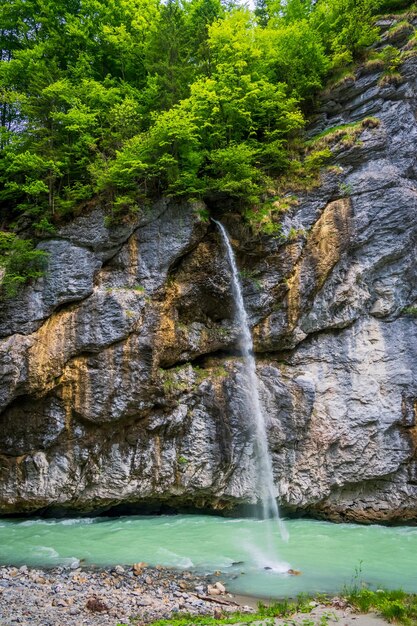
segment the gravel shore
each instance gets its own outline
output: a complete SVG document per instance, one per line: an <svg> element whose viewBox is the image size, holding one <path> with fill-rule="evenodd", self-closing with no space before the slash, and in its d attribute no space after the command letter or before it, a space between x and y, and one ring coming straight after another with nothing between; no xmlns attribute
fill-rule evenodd
<svg viewBox="0 0 417 626"><path fill-rule="evenodd" d="M226 592L219 576L199 576L193 573L167 569L161 567L151 568L143 564L136 564L132 567L120 566L103 569L81 568L72 569L56 568L49 570L34 569L26 567L0 567L0 626L22 625L28 626L115 626L119 623L129 623L129 618L138 618L140 624L146 624L156 619L169 618L179 612L214 615L222 611L238 609L231 595Z"/></svg>
<svg viewBox="0 0 417 626"><path fill-rule="evenodd" d="M158 567L152 568L141 562L132 566L119 566L98 569L79 567L73 569L61 567L45 570L22 567L0 567L0 626L116 626L120 624L132 624L131 619L136 626L144 626L157 619L172 619L178 612L222 617L230 611L254 612L255 598L235 597L228 593L224 583L224 576L219 572L212 575L202 576L194 573ZM340 598L335 598L326 606L313 602L311 613L294 615L290 618L270 619L257 622L258 626L268 625L281 626L331 625L346 626L386 626L387 622L376 615L359 615Z"/></svg>

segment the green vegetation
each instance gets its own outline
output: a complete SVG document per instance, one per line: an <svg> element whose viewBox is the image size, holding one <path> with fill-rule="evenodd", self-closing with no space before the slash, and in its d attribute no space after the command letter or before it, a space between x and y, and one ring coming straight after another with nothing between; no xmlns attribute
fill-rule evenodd
<svg viewBox="0 0 417 626"><path fill-rule="evenodd" d="M48 256L45 251L34 249L32 241L19 238L14 234L0 231L0 294L7 297L11 297L16 294L20 286L43 275Z"/></svg>
<svg viewBox="0 0 417 626"><path fill-rule="evenodd" d="M417 306L408 306L403 309L403 313L407 314L408 315L417 317Z"/></svg>
<svg viewBox="0 0 417 626"><path fill-rule="evenodd" d="M344 144L353 144L364 130L367 128L372 129L380 126L380 119L372 117L368 117L356 123L342 125L328 129L317 135L305 143L308 147L313 145L315 149L328 147L340 142Z"/></svg>
<svg viewBox="0 0 417 626"><path fill-rule="evenodd" d="M309 604L310 598L301 594L297 600L292 601L286 600L274 602L270 606L259 602L257 613L231 612L224 612L221 618L216 618L209 616L199 616L187 614L177 614L174 618L167 620L164 619L153 622L151 626L192 626L202 624L207 626L221 624L251 624L257 621L272 619L276 617L286 618L291 616L298 612L305 613L309 613L312 609L312 605ZM315 622L306 619L302 626L314 626ZM325 626L326 622L320 622L320 626Z"/></svg>
<svg viewBox="0 0 417 626"><path fill-rule="evenodd" d="M2 99L2 121L0 175L4 187L0 195L0 203L14 209L15 217L25 214L45 233L64 215L77 210L96 193L104 192L116 216L138 210L138 201L152 193L197 196L216 191L256 200L268 175L279 173L288 166L287 144L289 136L304 124L302 105L319 89L328 70L336 65L340 57L351 58L376 38L369 0L312 3L292 0L284 7L274 0L266 4L264 26L258 25L251 14L242 8L227 9L217 0L159 1L129 0L119 3L39 0L33 3L16 0L1 8L3 29L0 80Z"/></svg>
<svg viewBox="0 0 417 626"><path fill-rule="evenodd" d="M382 616L388 621L403 624L406 626L414 626L417 622L417 596L408 594L400 590L389 591L381 590L373 591L366 589L354 589L347 597L348 602L359 611L363 613L374 611Z"/></svg>
<svg viewBox="0 0 417 626"><path fill-rule="evenodd" d="M224 624L252 624L255 620L253 614L241 613L238 612L229 614L223 618L216 619L216 618L209 616L198 616L187 614L179 614L175 617L167 620L163 619L151 623L150 626L194 626L201 625L208 626ZM257 615L257 620L259 620L261 616Z"/></svg>
<svg viewBox="0 0 417 626"><path fill-rule="evenodd" d="M177 395L189 391L199 385L208 377L212 379L217 378L223 378L228 375L225 367L221 365L214 366L206 368L202 368L197 365L187 362L188 363L167 369L160 368L158 372L164 392L169 395Z"/></svg>
<svg viewBox="0 0 417 626"><path fill-rule="evenodd" d="M403 20L398 22L391 27L388 31L386 35L387 41L395 41L402 38L407 38L414 33L414 28L407 20Z"/></svg>
<svg viewBox="0 0 417 626"><path fill-rule="evenodd" d="M380 85L388 84L399 79L402 80L400 75L398 71L400 65L403 59L402 54L398 49L391 45L387 45L381 52L379 55L379 59L383 62L384 72L380 81Z"/></svg>
<svg viewBox="0 0 417 626"><path fill-rule="evenodd" d="M159 373L162 383L164 393L170 395L176 395L188 391L192 388L192 384L190 381L190 365L188 364L184 366L179 366L166 370L160 368Z"/></svg>
<svg viewBox="0 0 417 626"><path fill-rule="evenodd" d="M295 623L291 617L296 613L310 613L315 603L309 604L313 598L302 596L297 600L276 602L269 606L259 604L256 612L251 614L239 612L228 613L224 612L221 617L215 618L210 616L183 614L178 614L169 619L163 619L152 622L149 626L196 626L200 625L211 626L225 624L252 624L261 620L265 623L273 622L273 618L288 618L287 626L291 626ZM408 594L400 590L393 591L358 589L345 597L346 601L355 609L362 613L375 612L385 618L388 622L402 624L406 626L414 626L417 622L417 596ZM296 622L304 626L327 626L332 615L331 608L318 619L305 618L300 622ZM316 599L323 604L329 603L328 599L321 597Z"/></svg>
<svg viewBox="0 0 417 626"><path fill-rule="evenodd" d="M269 217L287 202L276 181L284 176L297 189L310 189L318 182L318 171L332 153L322 149L299 156L299 135L315 97L327 78L362 59L365 48L376 41L379 33L373 22L376 12L404 7L402 2L378 0L258 0L254 13L228 0L82 0L11 0L1 5L0 110L0 226L7 235L22 231L28 239L51 236L62 221L83 212L98 202L108 207L107 224L133 218L157 195L210 199L229 197L260 230L278 234L279 226ZM0 263L15 286L37 276L41 256L25 242L28 268L24 272L11 269L13 253L17 265L17 250L0 257ZM394 76L395 57L388 62L391 81ZM267 201L269 189L279 190L274 201ZM398 28L411 29L405 21Z"/></svg>
<svg viewBox="0 0 417 626"><path fill-rule="evenodd" d="M241 612L225 613L220 619L209 616L200 616L185 614L178 614L173 618L154 621L149 626L196 626L200 624L208 626L224 624L252 624L261 620L268 624L269 618L273 624L273 618L289 618L288 626L296 623L290 618L296 613L307 613L311 611L312 606L297 603L289 603L284 601L267 607L259 604L257 613L250 614ZM399 623L405 626L412 626L417 623L417 596L407 594L401 591L375 591L363 590L354 597L347 598L352 607L362 613L377 612L389 622ZM324 614L317 620L305 618L300 622L301 626L327 626L332 615L331 611Z"/></svg>
<svg viewBox="0 0 417 626"><path fill-rule="evenodd" d="M342 182L339 186L339 191L341 196L344 197L349 197L353 193L353 189L352 185L343 183Z"/></svg>
<svg viewBox="0 0 417 626"><path fill-rule="evenodd" d="M364 613L375 612L383 617L389 622L393 622L401 624L405 626L415 626L417 623L417 594L408 594L400 589L394 590L377 589L375 592L367 588L361 577L362 573L362 560L359 564L355 569L355 573L350 584L344 588L342 595L349 604L359 612Z"/></svg>

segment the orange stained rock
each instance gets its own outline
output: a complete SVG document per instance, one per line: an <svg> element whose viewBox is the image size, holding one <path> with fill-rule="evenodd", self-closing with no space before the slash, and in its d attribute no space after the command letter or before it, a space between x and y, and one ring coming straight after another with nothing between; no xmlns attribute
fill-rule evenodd
<svg viewBox="0 0 417 626"><path fill-rule="evenodd" d="M175 312L175 302L178 296L178 286L174 283L167 288L166 294L160 308L159 322L156 334L156 340L155 345L159 353L165 348L169 346L175 346L178 342L176 329Z"/></svg>
<svg viewBox="0 0 417 626"><path fill-rule="evenodd" d="M28 362L30 387L34 390L40 390L44 391L54 386L55 380L61 373L63 367L69 356L76 330L76 310L71 310L52 315L32 336L34 341L28 352Z"/></svg>
<svg viewBox="0 0 417 626"><path fill-rule="evenodd" d="M66 429L70 431L72 424L72 414L74 409L80 412L80 406L85 405L88 401L89 394L87 390L89 379L89 374L87 362L87 358L83 356L72 358L70 365L65 370L64 374L61 378L62 386L62 399L64 400L66 417Z"/></svg>
<svg viewBox="0 0 417 626"><path fill-rule="evenodd" d="M62 385L62 396L65 402L66 410L71 415L73 410L88 419L92 412L90 408L95 406L96 401L95 396L97 392L97 381L91 378L89 360L89 356L78 356L72 358L66 366L60 381ZM124 385L129 386L131 373L129 363L135 361L137 349L136 335L130 335L123 343L121 347L122 353L120 357L120 346L111 346L103 350L98 357L102 370L106 372L106 379L108 388L113 389ZM110 419L100 419L99 421L110 421L112 412L111 405L112 395L108 402L108 407L105 413ZM100 398L104 405L103 398ZM96 417L93 421L97 421Z"/></svg>
<svg viewBox="0 0 417 626"><path fill-rule="evenodd" d="M136 280L138 267L139 249L138 241L135 233L130 238L128 242L128 256L129 260L128 271L129 275Z"/></svg>
<svg viewBox="0 0 417 626"><path fill-rule="evenodd" d="M287 296L288 304L288 325L293 329L299 317L304 301L313 296L321 289L334 267L340 259L343 251L347 244L349 236L349 228L351 216L351 201L347 197L328 203L320 217L314 225L309 236L302 255L292 275L288 280L289 291ZM308 283L312 282L313 286L308 291L304 290L304 282L306 277L310 277ZM312 274L313 280L310 279Z"/></svg>

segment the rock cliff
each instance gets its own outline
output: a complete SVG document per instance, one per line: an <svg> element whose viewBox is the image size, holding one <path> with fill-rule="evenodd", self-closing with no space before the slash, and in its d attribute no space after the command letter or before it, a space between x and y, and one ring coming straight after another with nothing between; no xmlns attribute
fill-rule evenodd
<svg viewBox="0 0 417 626"><path fill-rule="evenodd" d="M47 275L1 306L0 378L0 510L1 514L59 509L78 511L104 510L120 503L141 504L151 510L163 506L223 509L254 500L250 418L239 394L242 372L236 349L238 330L234 325L229 271L214 224L200 219L204 206L161 200L132 223L107 229L100 206L63 227L55 237L40 246L50 254ZM379 123L363 124L353 140L333 143L334 167L322 175L321 186L300 195L297 203L285 216L284 229L296 237L252 236L237 215L218 204L209 208L229 229L242 275L245 300L253 329L262 399L266 411L276 482L283 508L336 520L401 521L417 519L417 306L416 235L417 228L417 58L409 58L401 68L402 81L381 81L381 73L359 72L324 97L310 135L373 116Z"/></svg>

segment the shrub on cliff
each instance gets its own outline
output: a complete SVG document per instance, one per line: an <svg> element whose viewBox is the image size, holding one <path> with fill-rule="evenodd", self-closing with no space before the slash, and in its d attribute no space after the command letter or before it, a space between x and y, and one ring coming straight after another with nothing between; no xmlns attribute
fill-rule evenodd
<svg viewBox="0 0 417 626"><path fill-rule="evenodd" d="M33 279L38 278L43 275L47 258L47 253L41 250L35 250L32 241L18 238L15 234L2 231L0 231L0 296L11 297L17 294L19 287Z"/></svg>

